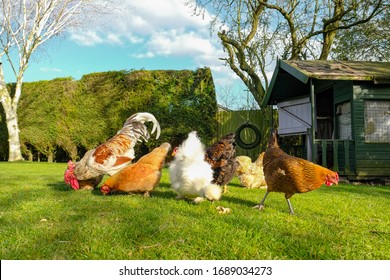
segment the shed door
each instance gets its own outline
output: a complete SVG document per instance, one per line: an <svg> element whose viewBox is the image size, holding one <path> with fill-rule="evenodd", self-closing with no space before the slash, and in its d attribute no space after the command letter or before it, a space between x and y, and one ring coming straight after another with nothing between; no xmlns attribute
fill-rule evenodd
<svg viewBox="0 0 390 280"><path fill-rule="evenodd" d="M309 97L302 98L281 102L277 104L279 117L279 123L278 134L282 135L303 134L307 134L307 129L311 127L311 108L310 101Z"/></svg>

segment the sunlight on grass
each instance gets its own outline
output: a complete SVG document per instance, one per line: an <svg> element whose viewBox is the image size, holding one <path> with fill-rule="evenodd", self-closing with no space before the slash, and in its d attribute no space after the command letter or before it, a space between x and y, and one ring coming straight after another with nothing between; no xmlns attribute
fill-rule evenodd
<svg viewBox="0 0 390 280"><path fill-rule="evenodd" d="M89 191L75 191L63 183L63 173L67 164L29 163L0 163L0 177L3 183L1 194L0 227L1 259L390 259L390 223L389 210L390 186L375 186L342 184L336 187L325 188L292 197L291 201L296 212L295 216L290 216L283 194L271 193L267 199L265 210L261 212L252 208L263 197L265 190L241 188L236 177L230 184L228 193L214 203L206 202L196 205L188 201L175 199L175 194L170 187L168 172L165 168L160 185L148 199L138 195L122 195L102 196L99 190ZM232 212L223 216L216 211L217 206L229 207Z"/></svg>

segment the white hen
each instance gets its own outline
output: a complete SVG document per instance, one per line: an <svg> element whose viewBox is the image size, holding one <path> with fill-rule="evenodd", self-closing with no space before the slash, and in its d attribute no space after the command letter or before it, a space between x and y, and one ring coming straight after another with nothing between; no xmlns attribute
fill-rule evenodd
<svg viewBox="0 0 390 280"><path fill-rule="evenodd" d="M204 146L198 137L196 132L192 130L189 134L187 139L177 148L174 151L175 156L169 167L170 180L173 188L178 194L177 199L183 199L185 198L190 199L197 203L207 199L212 201L220 199L222 191L219 186L211 183L213 179L213 171L211 167L204 159L205 151Z"/></svg>

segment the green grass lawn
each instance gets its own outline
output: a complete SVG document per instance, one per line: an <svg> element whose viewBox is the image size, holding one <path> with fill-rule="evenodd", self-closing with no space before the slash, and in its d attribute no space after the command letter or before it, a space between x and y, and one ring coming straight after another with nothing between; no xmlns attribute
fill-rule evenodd
<svg viewBox="0 0 390 280"><path fill-rule="evenodd" d="M315 191L295 196L291 199L296 215L290 216L283 194L271 193L267 199L265 212L251 208L263 198L265 190L241 188L236 177L229 186L229 192L219 201L212 203L206 202L196 205L188 201L177 201L169 182L168 170L164 169L163 178L159 186L148 199L138 195L122 195L104 196L98 191L75 191L63 183L63 174L67 164L60 163L10 163L2 162L0 166L1 191L0 196L0 259L99 259L103 260L130 259L238 259L242 260L253 259L305 259L363 259L367 260L390 259L390 186L380 186L341 184L335 187L324 187ZM218 213L216 206L231 208L231 213L224 215Z"/></svg>

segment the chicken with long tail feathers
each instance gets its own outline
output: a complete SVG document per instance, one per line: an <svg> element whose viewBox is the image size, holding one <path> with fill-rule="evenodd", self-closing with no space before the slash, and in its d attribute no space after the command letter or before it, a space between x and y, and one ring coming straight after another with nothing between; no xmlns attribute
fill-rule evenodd
<svg viewBox="0 0 390 280"><path fill-rule="evenodd" d="M83 158L74 164L70 161L64 175L64 179L66 183L71 185L75 189L83 188L88 189L96 187L102 181L103 176L107 174L111 176L128 165L135 158L134 147L137 142L148 141L150 137L148 129L144 122L152 122L153 126L151 130L151 134L156 133L156 139L158 139L160 134L160 125L154 116L149 113L144 112L131 115L124 124L121 130L113 137L94 149L87 151Z"/></svg>
<svg viewBox="0 0 390 280"><path fill-rule="evenodd" d="M270 192L281 192L285 194L285 198L288 204L290 214L294 214L290 199L295 193L305 193L320 188L324 183L327 187L333 184L338 184L339 178L338 173L318 165L306 160L288 155L279 148L277 140L277 131L273 130L271 133L266 151L263 158L263 166L265 178L267 185L267 191L264 197L258 205L254 207L260 210L264 210L264 202Z"/></svg>

